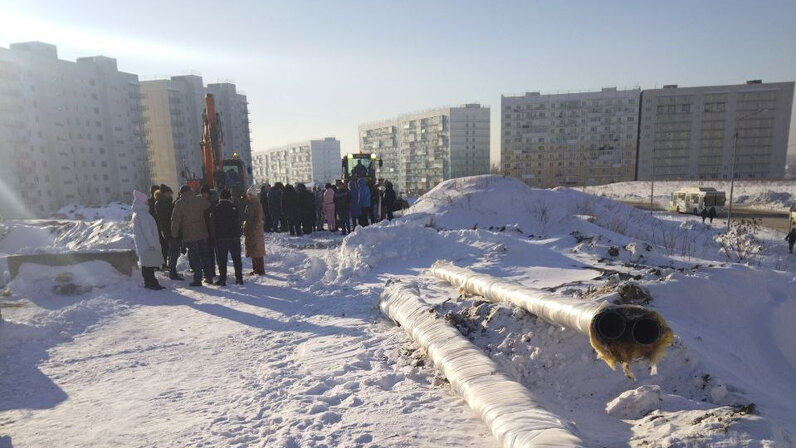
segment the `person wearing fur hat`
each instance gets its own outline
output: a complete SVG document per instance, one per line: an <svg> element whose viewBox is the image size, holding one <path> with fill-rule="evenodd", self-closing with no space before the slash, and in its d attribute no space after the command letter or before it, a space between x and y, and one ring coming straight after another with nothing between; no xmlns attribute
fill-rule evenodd
<svg viewBox="0 0 796 448"><path fill-rule="evenodd" d="M253 186L247 190L245 201L243 232L245 240L244 246L245 256L252 259L253 274L260 275L265 275L264 265L265 247L264 243L263 222L263 214L262 207L259 200L259 190Z"/></svg>
<svg viewBox="0 0 796 448"><path fill-rule="evenodd" d="M159 284L155 276L155 269L163 264L164 261L162 256L160 242L157 225L154 218L149 212L149 206L147 194L135 190L133 193L134 198L132 207L133 211L132 219L134 236L134 243L139 260L145 288L155 290L161 290L165 288Z"/></svg>

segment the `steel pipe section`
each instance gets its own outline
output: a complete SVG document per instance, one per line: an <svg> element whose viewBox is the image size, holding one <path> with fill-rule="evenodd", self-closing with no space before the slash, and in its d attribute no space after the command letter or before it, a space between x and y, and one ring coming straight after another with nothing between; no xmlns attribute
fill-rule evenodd
<svg viewBox="0 0 796 448"><path fill-rule="evenodd" d="M583 442L567 428L558 416L544 409L539 401L522 385L509 379L491 359L436 313L432 307L422 300L416 285L396 282L386 287L381 296L380 307L382 312L403 328L425 350L437 369L443 373L453 388L483 420L505 448L558 447L583 447Z"/></svg>
<svg viewBox="0 0 796 448"><path fill-rule="evenodd" d="M432 275L457 287L465 294L477 295L494 302L505 302L522 308L550 323L572 329L588 336L591 344L601 358L613 369L620 363L626 375L633 378L628 366L634 361L644 359L653 367L664 356L666 348L673 342L673 334L663 318L658 313L636 305L613 305L606 302L589 301L563 296L550 292L526 287L517 283L458 267L447 261L439 260L428 270Z"/></svg>

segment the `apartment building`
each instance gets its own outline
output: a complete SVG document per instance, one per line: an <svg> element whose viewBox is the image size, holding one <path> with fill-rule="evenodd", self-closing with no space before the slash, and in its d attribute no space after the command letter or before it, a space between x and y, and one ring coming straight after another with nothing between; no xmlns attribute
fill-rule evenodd
<svg viewBox="0 0 796 448"><path fill-rule="evenodd" d="M645 90L642 94L641 124L638 148L638 167L637 176L638 180L713 179L730 179L733 175L737 179L780 179L784 178L794 87L794 82L772 83L750 81L745 84L718 86L682 87L671 85L659 89Z"/></svg>
<svg viewBox="0 0 796 448"><path fill-rule="evenodd" d="M249 129L248 103L245 95L238 93L234 84L226 83L204 85L201 77L196 75L183 75L161 80L143 81L141 85L143 109L153 183L158 184L164 183L170 186L178 186L193 178L202 179L202 155L200 147L203 125L203 114L205 107L205 94L213 94L222 132L221 146L223 158L232 158L235 153L245 162L248 168L252 165Z"/></svg>
<svg viewBox="0 0 796 448"><path fill-rule="evenodd" d="M231 83L207 84L206 92L214 95L216 109L220 115L220 120L223 137L221 145L224 158L231 158L234 154L238 154L239 158L245 162L247 167L252 167L252 159L248 103L246 95L236 90L236 85Z"/></svg>
<svg viewBox="0 0 796 448"><path fill-rule="evenodd" d="M3 187L0 196L0 215L6 217L47 216L66 204L77 203L88 206L100 206L112 201L129 201L132 189L148 189L149 175L137 75L118 71L115 59L101 56L80 58L73 62L59 59L54 45L39 42L13 43L8 49L0 48L0 156L0 181Z"/></svg>
<svg viewBox="0 0 796 448"><path fill-rule="evenodd" d="M152 184L165 184L176 190L181 185L191 178L202 178L201 142L205 91L201 77L193 75L174 76L169 79L146 81L141 82L143 112L150 164Z"/></svg>
<svg viewBox="0 0 796 448"><path fill-rule="evenodd" d="M633 180L635 175L640 89L620 90L605 87L601 91L543 95L537 92L530 92L520 96L501 96L501 167L504 172L520 179L529 185L537 187L552 187L562 185L591 185Z"/></svg>
<svg viewBox="0 0 796 448"><path fill-rule="evenodd" d="M253 176L256 183L263 183L267 182L272 185L277 182L281 182L286 185L300 182L307 184L325 184L341 177L341 164L340 141L333 137L328 137L323 139L303 141L269 149L262 152L256 152L252 154L253 164Z"/></svg>
<svg viewBox="0 0 796 448"><path fill-rule="evenodd" d="M394 119L359 125L360 151L366 153L376 153L384 162L378 177L391 181L408 194L423 194L446 179L489 173L489 151L490 109L479 104L467 104L462 106L437 108L425 111L400 115Z"/></svg>

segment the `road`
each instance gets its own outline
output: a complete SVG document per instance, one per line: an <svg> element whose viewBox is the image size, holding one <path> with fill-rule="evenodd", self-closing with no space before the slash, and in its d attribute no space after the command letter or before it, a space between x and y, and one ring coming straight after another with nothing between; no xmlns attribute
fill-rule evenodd
<svg viewBox="0 0 796 448"><path fill-rule="evenodd" d="M762 226L769 228L786 232L788 231L788 214L786 210L779 211L775 210L764 210L733 206L733 215L739 218L754 218L760 220ZM640 209L649 210L650 205L649 202L639 201L622 201L627 204ZM660 203L654 203L654 210L659 211L667 211ZM723 217L719 215L718 219L726 223L726 215Z"/></svg>

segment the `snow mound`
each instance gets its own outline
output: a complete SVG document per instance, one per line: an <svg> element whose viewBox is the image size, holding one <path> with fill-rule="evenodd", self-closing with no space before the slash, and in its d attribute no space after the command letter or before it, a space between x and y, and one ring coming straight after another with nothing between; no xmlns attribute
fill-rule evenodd
<svg viewBox="0 0 796 448"><path fill-rule="evenodd" d="M115 221L129 221L131 218L132 210L130 205L119 202L112 202L103 207L86 207L76 204L71 204L63 207L54 213L53 217L61 219L67 219L90 220L103 219Z"/></svg>
<svg viewBox="0 0 796 448"><path fill-rule="evenodd" d="M503 231L509 229L530 236L560 236L577 233L583 234L587 239L591 236L603 237L622 246L641 241L648 241L661 248L669 255L692 256L701 248L718 251L718 246L712 239L716 231L708 226L700 226L695 222L681 222L663 219L620 202L565 188L549 190L531 188L515 178L492 175L484 175L445 181L420 198L404 215L403 222L421 222L438 229L467 229L477 228ZM626 258L638 260L639 255L628 253Z"/></svg>
<svg viewBox="0 0 796 448"><path fill-rule="evenodd" d="M624 392L606 405L606 412L610 415L622 419L638 419L661 407L662 401L660 385L647 385L630 390Z"/></svg>
<svg viewBox="0 0 796 448"><path fill-rule="evenodd" d="M134 244L131 225L128 221L121 221L110 219L101 219L93 221L77 221L58 227L54 244L55 248L64 248L69 250L90 249L94 250L107 249L134 249Z"/></svg>

